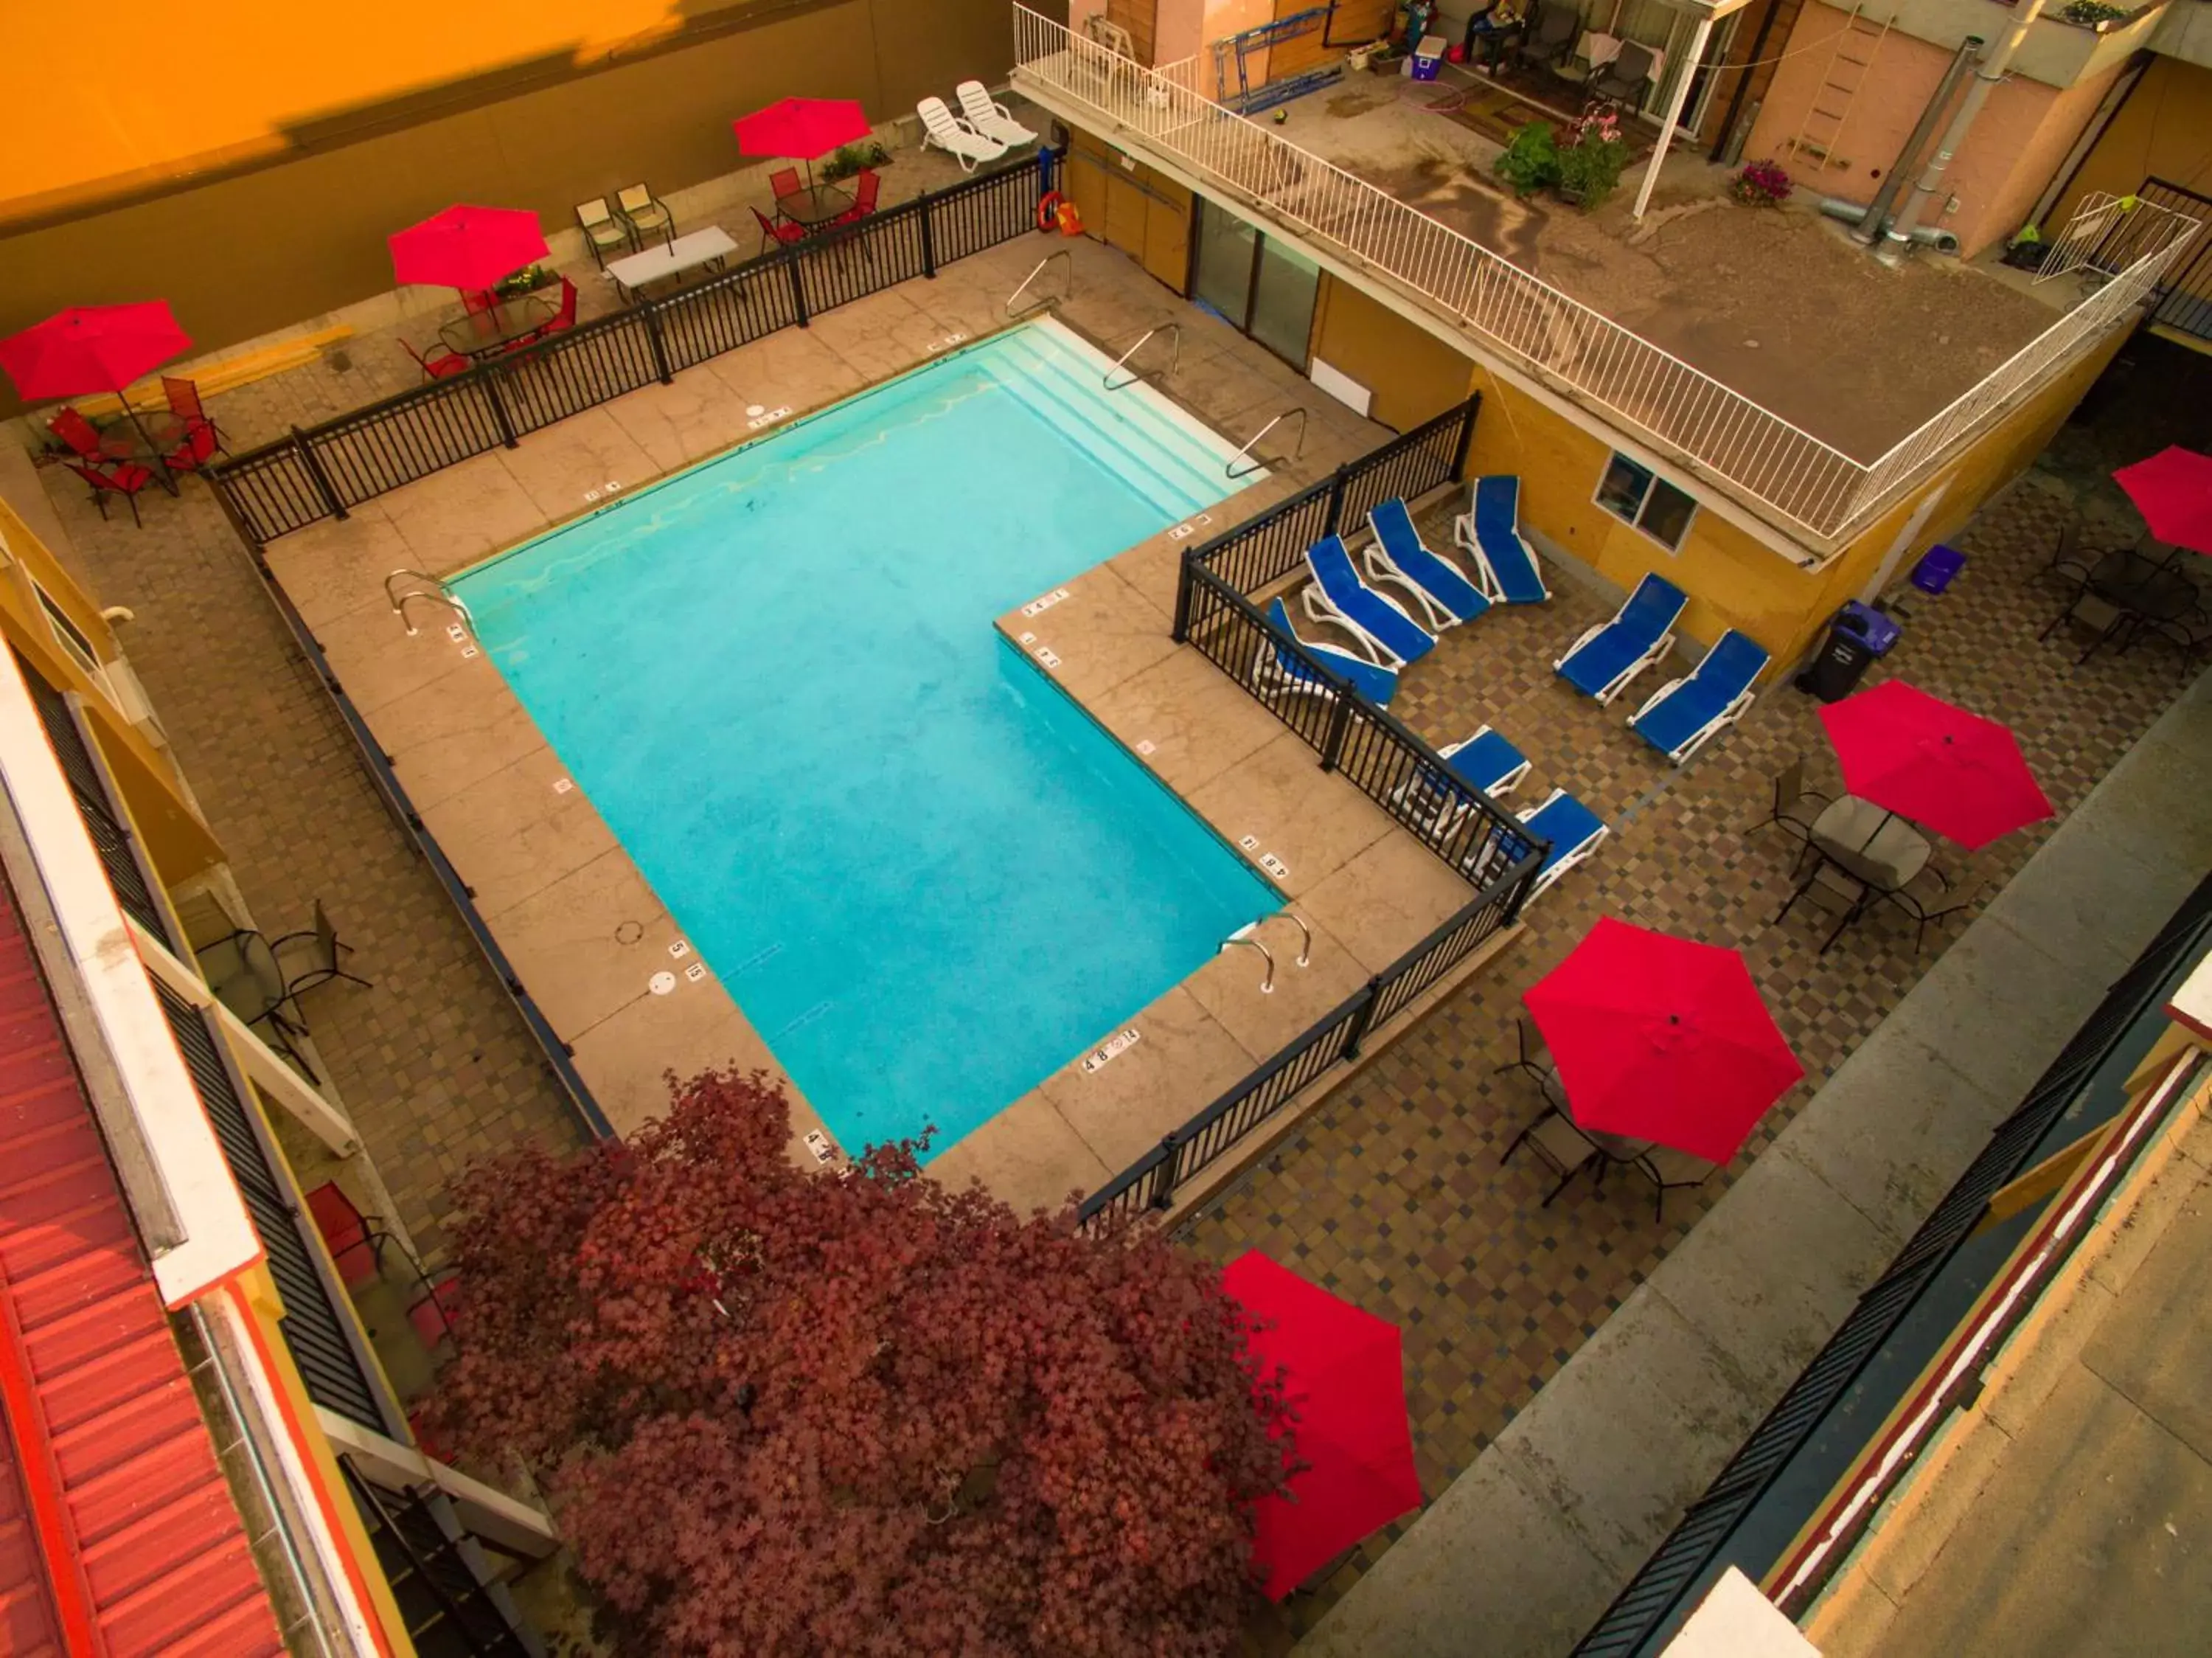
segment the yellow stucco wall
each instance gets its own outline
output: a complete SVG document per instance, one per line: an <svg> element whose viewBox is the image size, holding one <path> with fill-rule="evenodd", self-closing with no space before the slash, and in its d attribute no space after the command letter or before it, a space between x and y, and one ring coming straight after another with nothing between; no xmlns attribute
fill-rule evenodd
<svg viewBox="0 0 2212 1658"><path fill-rule="evenodd" d="M2212 70L2164 55L2155 58L2094 145L2045 223L2047 235L2063 226L2084 194L2095 190L2119 197L2135 192L2148 177L2156 176L2199 192L2212 193Z"/></svg>
<svg viewBox="0 0 2212 1658"><path fill-rule="evenodd" d="M1324 271L1320 281L1312 338L1312 354L1372 392L1371 418L1397 430L1406 431L1460 402L1465 396L1473 363L1439 344L1425 331L1349 284Z"/></svg>
<svg viewBox="0 0 2212 1658"><path fill-rule="evenodd" d="M93 643L103 662L122 654L96 602L80 588L47 547L4 501L0 499L0 540L11 559L0 577L0 631L51 686L84 696L90 725L161 881L170 887L222 861L222 848L179 789L173 761L117 710L107 692L81 667L76 656L62 648L28 582L34 580Z"/></svg>
<svg viewBox="0 0 2212 1658"><path fill-rule="evenodd" d="M1624 591L1655 570L1690 595L1680 631L1707 645L1731 626L1747 633L1784 666L1800 658L1840 604L1856 596L1881 564L1914 509L1940 483L1948 486L1898 562L1899 570L1966 521L1987 497L2033 461L2126 338L2118 332L1943 468L1904 496L1820 570L1805 570L1713 511L1699 508L1679 550L1672 552L1598 505L1593 497L1613 449L1608 442L1478 368L1471 387L1483 399L1469 454L1470 475L1510 472L1522 478L1521 516L1523 526L1589 565Z"/></svg>

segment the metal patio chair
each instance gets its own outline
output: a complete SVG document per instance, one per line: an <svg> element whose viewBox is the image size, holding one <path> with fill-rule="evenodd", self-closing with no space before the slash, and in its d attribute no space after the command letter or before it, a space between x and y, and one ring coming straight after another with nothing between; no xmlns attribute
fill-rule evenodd
<svg viewBox="0 0 2212 1658"><path fill-rule="evenodd" d="M1653 1184L1655 1190L1655 1218L1663 1224L1665 1195L1669 1190L1697 1188L1712 1175L1717 1165L1669 1147L1654 1145L1635 1157L1627 1161L1629 1167Z"/></svg>
<svg viewBox="0 0 2212 1658"><path fill-rule="evenodd" d="M1523 65L1549 68L1567 58L1583 31L1580 16L1577 7L1548 0L1539 7L1534 16L1512 49L1514 61Z"/></svg>
<svg viewBox="0 0 2212 1658"><path fill-rule="evenodd" d="M1574 1124L1559 1105L1549 1104L1544 1112L1523 1128L1508 1145L1499 1157L1501 1166L1526 1143L1561 1177L1543 1198L1540 1207L1547 1207L1585 1169L1603 1166L1606 1158L1601 1149Z"/></svg>
<svg viewBox="0 0 2212 1658"><path fill-rule="evenodd" d="M338 978L370 989L373 982L343 969L341 957L353 953L353 948L340 940L319 899L313 903L312 928L282 936L270 942L270 953L280 959L287 946L303 947L311 951L307 965L297 972L284 970L283 998L289 1001L301 991Z"/></svg>

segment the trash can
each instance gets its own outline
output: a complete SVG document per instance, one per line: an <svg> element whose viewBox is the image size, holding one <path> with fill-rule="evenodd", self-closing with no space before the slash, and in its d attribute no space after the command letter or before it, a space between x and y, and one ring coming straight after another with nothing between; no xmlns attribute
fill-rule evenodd
<svg viewBox="0 0 2212 1658"><path fill-rule="evenodd" d="M1855 688L1869 662L1888 652L1902 631L1898 623L1887 615L1856 601L1847 603L1832 619L1828 637L1811 662L1795 679L1798 688L1828 703L1838 702Z"/></svg>

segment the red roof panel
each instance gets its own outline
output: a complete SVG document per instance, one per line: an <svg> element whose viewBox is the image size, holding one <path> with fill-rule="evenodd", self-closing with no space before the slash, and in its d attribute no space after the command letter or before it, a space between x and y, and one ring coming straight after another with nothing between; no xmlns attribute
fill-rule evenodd
<svg viewBox="0 0 2212 1658"><path fill-rule="evenodd" d="M59 1653L49 1560L41 1551L18 1466L31 1454L58 1469L76 1553L64 1570L82 1575L110 1658L204 1654L229 1658L276 1658L284 1649L94 1117L11 894L0 881L0 1291L11 1317L0 1320L0 1364L21 1368L38 1403L33 1423L10 1419L0 1441L0 1653Z"/></svg>

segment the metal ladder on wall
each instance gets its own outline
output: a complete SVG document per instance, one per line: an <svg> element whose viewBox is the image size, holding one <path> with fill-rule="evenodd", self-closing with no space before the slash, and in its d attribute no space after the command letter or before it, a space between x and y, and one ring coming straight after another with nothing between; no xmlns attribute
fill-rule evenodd
<svg viewBox="0 0 2212 1658"><path fill-rule="evenodd" d="M1803 119L1790 146L1795 152L1815 158L1822 168L1849 165L1849 158L1838 154L1847 121L1857 94L1867 81L1873 61L1894 19L1895 9L1877 25L1867 16L1865 4L1854 4L1844 28L1837 32L1827 62L1821 71L1821 83L1808 101Z"/></svg>

